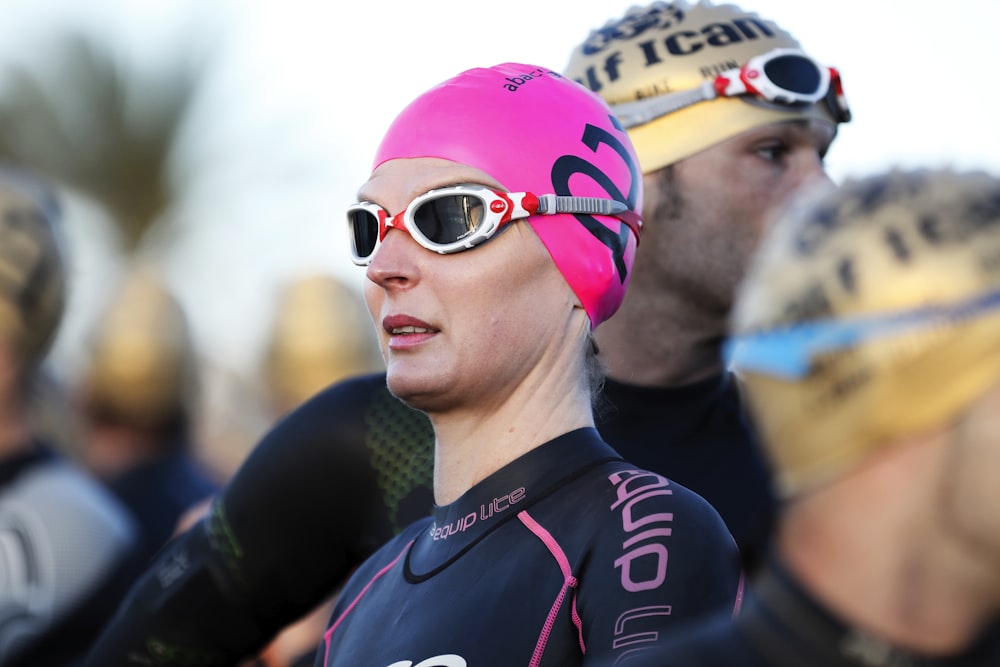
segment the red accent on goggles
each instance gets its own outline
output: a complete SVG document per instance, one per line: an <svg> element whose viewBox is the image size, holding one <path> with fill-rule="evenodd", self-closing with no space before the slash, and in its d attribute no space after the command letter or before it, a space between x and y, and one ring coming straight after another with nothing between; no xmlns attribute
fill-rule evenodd
<svg viewBox="0 0 1000 667"><path fill-rule="evenodd" d="M839 73L835 68L822 66L799 49L779 48L753 57L744 66L725 71L694 89L613 105L612 109L626 129L638 126L698 103L721 97L751 96L769 103L791 108L802 108L824 101L836 122L848 122L851 117Z"/></svg>
<svg viewBox="0 0 1000 667"><path fill-rule="evenodd" d="M469 249L492 238L505 224L535 215L570 213L611 216L620 219L632 230L638 244L642 222L641 217L621 201L589 197L558 196L553 194L538 196L526 192L514 193L497 191L478 185L457 185L429 191L413 199L404 210L392 217L383 207L371 202L360 202L348 207L347 216L352 259L359 267L368 265L390 228L403 229L423 248L442 254L454 253Z"/></svg>

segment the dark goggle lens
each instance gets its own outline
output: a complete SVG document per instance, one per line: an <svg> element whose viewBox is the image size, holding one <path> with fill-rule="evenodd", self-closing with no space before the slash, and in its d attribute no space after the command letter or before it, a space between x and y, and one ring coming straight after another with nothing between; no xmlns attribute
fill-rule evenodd
<svg viewBox="0 0 1000 667"><path fill-rule="evenodd" d="M379 236L379 223L377 217L368 211L360 210L349 211L348 217L351 227L354 249L357 256L362 258L370 256L374 252Z"/></svg>
<svg viewBox="0 0 1000 667"><path fill-rule="evenodd" d="M773 58L764 65L764 71L767 77L778 86L786 90L806 95L810 95L819 92L821 80L821 74L816 65L808 59L795 55L786 55Z"/></svg>
<svg viewBox="0 0 1000 667"><path fill-rule="evenodd" d="M456 242L477 230L483 222L485 205L483 200L477 197L468 195L450 195L430 200L420 205L413 214L414 226L429 240L434 243L444 245Z"/></svg>

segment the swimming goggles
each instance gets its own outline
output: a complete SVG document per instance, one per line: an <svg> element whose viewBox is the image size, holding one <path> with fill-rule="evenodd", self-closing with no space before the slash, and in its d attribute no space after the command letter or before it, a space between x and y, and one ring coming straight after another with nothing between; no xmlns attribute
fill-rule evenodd
<svg viewBox="0 0 1000 667"><path fill-rule="evenodd" d="M392 217L382 206L366 201L349 206L347 213L352 259L359 266L368 266L390 227L402 229L424 248L442 254L454 253L469 249L492 238L507 223L537 215L568 213L614 216L625 222L633 232L638 243L642 222L640 216L621 201L589 197L559 196L552 194L538 196L525 192L501 192L477 185L458 185L428 191L412 200L404 211Z"/></svg>
<svg viewBox="0 0 1000 667"><path fill-rule="evenodd" d="M611 105L615 114L626 129L647 123L684 108L720 97L752 96L769 103L792 108L803 108L824 100L836 122L848 122L851 117L838 70L822 66L798 49L778 48L754 57L741 67L728 70L692 89L624 103Z"/></svg>
<svg viewBox="0 0 1000 667"><path fill-rule="evenodd" d="M944 330L973 318L988 314L1000 306L1000 291L994 291L954 303L854 318L806 323L791 327L732 336L724 345L723 355L728 364L738 371L753 372L790 380L801 379L810 373L818 356L851 348L869 341L883 339L893 336Z"/></svg>

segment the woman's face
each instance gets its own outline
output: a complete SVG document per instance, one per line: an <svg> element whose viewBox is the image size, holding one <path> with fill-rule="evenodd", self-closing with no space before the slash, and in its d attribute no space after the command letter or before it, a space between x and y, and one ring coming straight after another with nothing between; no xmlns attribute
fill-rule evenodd
<svg viewBox="0 0 1000 667"><path fill-rule="evenodd" d="M573 343L580 322L587 322L584 311L529 224L519 220L484 244L467 251L443 255L424 249L403 230L390 228L366 272L365 297L385 356L389 389L408 404L430 413L467 409L487 411L501 402L532 373L544 373L559 346ZM507 189L479 169L436 158L396 159L381 165L359 191L359 199L376 203L395 216L417 196L431 189L463 183L481 184L499 190Z"/></svg>

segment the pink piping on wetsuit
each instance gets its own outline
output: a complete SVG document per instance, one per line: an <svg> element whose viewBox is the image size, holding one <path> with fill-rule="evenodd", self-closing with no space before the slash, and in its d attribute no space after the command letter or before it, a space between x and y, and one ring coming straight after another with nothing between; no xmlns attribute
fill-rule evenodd
<svg viewBox="0 0 1000 667"><path fill-rule="evenodd" d="M332 635L341 622L354 608L367 593L377 580L383 576L394 567L412 545L414 540L410 540L396 558L375 574L343 612L324 634L324 665L328 663L329 657L330 643Z"/></svg>
<svg viewBox="0 0 1000 667"><path fill-rule="evenodd" d="M539 524L525 511L521 511L518 515L519 520L533 533L537 536L548 549L556 561L564 577L564 583L550 610L542 629L528 667L537 667L540 663L556 618L570 589L576 589L578 581L573 575L568 559L558 543L546 529ZM572 619L578 630L581 653L586 654L586 648L583 636L582 622L576 608L576 599L574 594L572 601Z"/></svg>

